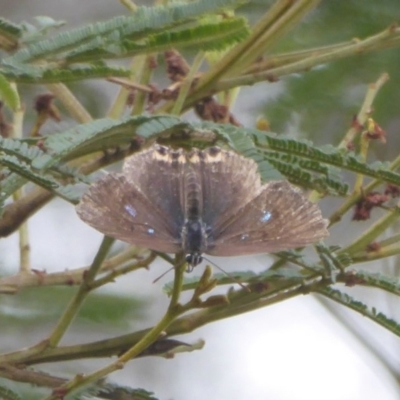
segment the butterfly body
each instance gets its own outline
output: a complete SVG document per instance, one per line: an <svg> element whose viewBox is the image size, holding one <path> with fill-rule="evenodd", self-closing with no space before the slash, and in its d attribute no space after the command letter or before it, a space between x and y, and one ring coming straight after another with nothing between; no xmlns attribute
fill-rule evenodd
<svg viewBox="0 0 400 400"><path fill-rule="evenodd" d="M327 236L327 222L322 217L318 206L310 202L297 188L286 181L273 181L262 185L256 162L233 152L214 147L204 150L193 149L189 152L171 149L164 146L154 145L150 148L126 159L122 173L118 174L111 173L95 183L83 197L76 209L82 220L106 235L115 237L126 242L146 247L160 252L173 253L185 252L188 263L192 268L201 262L203 253L219 256L230 256L273 252L311 244Z"/></svg>

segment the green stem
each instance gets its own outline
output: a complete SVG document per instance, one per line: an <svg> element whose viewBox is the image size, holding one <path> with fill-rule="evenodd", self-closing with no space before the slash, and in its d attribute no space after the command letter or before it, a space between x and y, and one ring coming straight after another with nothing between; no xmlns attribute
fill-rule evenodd
<svg viewBox="0 0 400 400"><path fill-rule="evenodd" d="M202 51L197 54L195 58L188 74L186 78L181 86L178 97L175 102L171 112L172 115L180 115L182 110L185 99L186 99L192 85L195 75L200 67L203 61L204 57L204 52Z"/></svg>
<svg viewBox="0 0 400 400"><path fill-rule="evenodd" d="M352 256L358 252L366 249L368 245L374 241L376 237L377 237L396 221L400 216L398 209L389 212L383 217L371 226L356 240L345 248L341 249L338 253L346 253Z"/></svg>
<svg viewBox="0 0 400 400"><path fill-rule="evenodd" d="M86 123L92 121L92 117L73 94L65 84L61 83L55 83L53 84L47 84L48 89L60 100L73 118L77 121L81 123Z"/></svg>
<svg viewBox="0 0 400 400"><path fill-rule="evenodd" d="M185 270L185 264L181 262L181 260L178 256L176 260L174 284L173 291L169 306L163 318L134 345L122 355L114 362L88 375L84 376L79 375L58 389L65 391L65 395L83 386L96 381L101 378L119 369L123 368L126 363L140 354L159 338L165 330L184 310L178 303L182 287L183 277ZM58 398L54 395L52 395L46 399L49 400L55 400Z"/></svg>
<svg viewBox="0 0 400 400"><path fill-rule="evenodd" d="M107 114L108 117L115 119L121 118L122 115L127 105L127 101L130 91L130 90L122 86L119 90L117 95L115 99L112 103L111 107ZM145 56L139 56L134 58L130 66L131 75L130 76L129 81L134 81L139 79L140 71L142 70L145 60Z"/></svg>
<svg viewBox="0 0 400 400"><path fill-rule="evenodd" d="M292 1L288 0L282 0L275 3L255 26L250 36L244 41L233 48L212 68L201 78L193 94L198 98L203 98L208 89L224 75L230 73L246 51L250 48L255 41L264 34L266 30L278 20L292 5Z"/></svg>
<svg viewBox="0 0 400 400"><path fill-rule="evenodd" d="M362 106L357 116L356 122L357 126L351 127L341 142L338 147L347 149L350 144L352 143L360 128L359 127L364 125L371 113L372 105L374 101L376 96L383 85L388 81L389 77L387 73L383 73L378 79L375 83L369 85L369 87ZM367 138L364 139L367 140Z"/></svg>
<svg viewBox="0 0 400 400"><path fill-rule="evenodd" d="M151 253L148 257L142 260L138 260L132 263L123 266L116 269L116 268L111 269L106 275L93 281L90 285L91 290L95 289L115 280L115 278L119 276L139 269L148 267L149 265L156 257L155 253Z"/></svg>
<svg viewBox="0 0 400 400"><path fill-rule="evenodd" d="M154 64L154 55L148 55L144 57L141 70L140 69L140 74L138 77L138 83L143 85L147 85L150 81L154 70L151 65ZM144 110L147 93L140 91L136 91L135 95L134 104L132 110L131 115L141 115Z"/></svg>
<svg viewBox="0 0 400 400"><path fill-rule="evenodd" d="M54 347L58 344L69 326L78 312L83 302L90 291L90 285L101 267L115 239L105 236L89 270L84 274L84 278L76 294L69 304L56 325L48 340L49 346Z"/></svg>
<svg viewBox="0 0 400 400"><path fill-rule="evenodd" d="M266 50L270 49L279 39L297 24L299 20L318 4L320 0L304 0L300 1L294 2L287 9L282 12L278 19L271 19L270 13L267 14L268 18L266 21L261 20L254 30L257 35L257 28L258 26L260 35L250 42L250 45L244 47L244 51L240 56L235 65L229 69L229 75L231 76L240 73L257 59L265 54ZM278 11L282 6L282 1L278 1L270 10L271 12L275 6Z"/></svg>
<svg viewBox="0 0 400 400"><path fill-rule="evenodd" d="M381 247L379 250L361 253L357 255L352 257L352 262L355 263L359 263L377 260L400 254L400 246L397 242L397 244Z"/></svg>
<svg viewBox="0 0 400 400"><path fill-rule="evenodd" d="M29 241L28 222L26 221L20 225L18 230L19 238L20 264L20 273L30 273L30 246ZM13 133L12 137L21 139L23 136L23 125L24 111L19 102L18 101L17 107L13 114ZM17 190L13 193L13 197L14 203L24 197L25 193L24 186ZM16 86L14 86L15 92L18 93Z"/></svg>
<svg viewBox="0 0 400 400"><path fill-rule="evenodd" d="M292 74L307 71L316 66L337 60L346 57L358 54L369 50L371 41L380 43L384 43L393 33L388 29L374 36L361 41L356 42L330 52L318 55L312 54L308 57L292 63L268 70L242 76L224 79L216 83L213 89L213 92L217 92L239 86L249 85L253 85L258 82L263 81L267 81ZM190 100L195 102L198 97L194 95Z"/></svg>

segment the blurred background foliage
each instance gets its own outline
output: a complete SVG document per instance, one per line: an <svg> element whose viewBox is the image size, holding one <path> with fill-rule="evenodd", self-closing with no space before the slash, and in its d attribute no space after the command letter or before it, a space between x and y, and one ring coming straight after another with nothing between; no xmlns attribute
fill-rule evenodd
<svg viewBox="0 0 400 400"><path fill-rule="evenodd" d="M397 84L400 80L400 51L396 49L388 49L366 54L360 54L326 64L300 75L290 76L284 79L284 88L275 98L254 105L256 110L266 115L271 124L272 131L281 133L287 131L294 132L298 131L301 136L310 138L317 144L328 143L337 144L351 124L352 118L358 111L366 92L367 85L373 82L385 71L390 75L390 81L382 89L374 103L374 118L381 123L387 131L389 140L393 146L385 146L376 142L370 146L378 159L391 159L398 154L398 141L400 92ZM337 1L323 1L291 32L282 39L272 52L287 52L345 42L355 38L362 39L368 36L377 34L397 22L400 9L399 3L395 0L385 0L381 2L360 2L356 0L339 0ZM263 2L258 2L253 9L248 5L250 14L263 10Z"/></svg>

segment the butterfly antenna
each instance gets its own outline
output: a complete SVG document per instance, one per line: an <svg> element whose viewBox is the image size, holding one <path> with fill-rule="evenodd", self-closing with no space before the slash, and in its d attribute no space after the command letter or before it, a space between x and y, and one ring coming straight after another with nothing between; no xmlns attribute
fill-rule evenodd
<svg viewBox="0 0 400 400"><path fill-rule="evenodd" d="M162 278L168 273L174 269L174 267L172 267L163 273L152 282L153 284L157 282Z"/></svg>
<svg viewBox="0 0 400 400"><path fill-rule="evenodd" d="M225 275L232 281L240 286L240 287L248 292L251 292L251 289L247 286L244 285L233 276L227 272L219 266L213 262L209 259L205 257L203 257L204 260L208 262L214 266Z"/></svg>

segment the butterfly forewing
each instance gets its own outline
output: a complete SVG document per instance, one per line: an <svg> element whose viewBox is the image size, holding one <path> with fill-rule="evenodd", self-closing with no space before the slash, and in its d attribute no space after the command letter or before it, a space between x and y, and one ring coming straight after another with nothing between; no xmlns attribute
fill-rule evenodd
<svg viewBox="0 0 400 400"><path fill-rule="evenodd" d="M154 146L149 149L145 150L126 159L123 169L123 173L127 180L140 190L146 198L148 202L153 204L160 214L168 216L170 227L175 232L180 232L184 220L183 209L183 204L184 184L186 161L185 153L181 150L175 150L162 146Z"/></svg>
<svg viewBox="0 0 400 400"><path fill-rule="evenodd" d="M119 239L123 241L155 250L170 253L176 253L180 251L180 232L174 229L175 224L168 215L161 213L134 185L127 181L126 177L120 174L109 174L90 187L77 207L77 212L81 219L104 234Z"/></svg>
<svg viewBox="0 0 400 400"><path fill-rule="evenodd" d="M285 181L267 183L255 198L243 206L239 212L228 220L223 221L217 220L213 232L214 245L206 252L213 255L222 256L246 255L267 252L275 252L291 248L300 247L311 244L329 235L326 229L327 223L322 217L318 206L310 201L296 188Z"/></svg>

